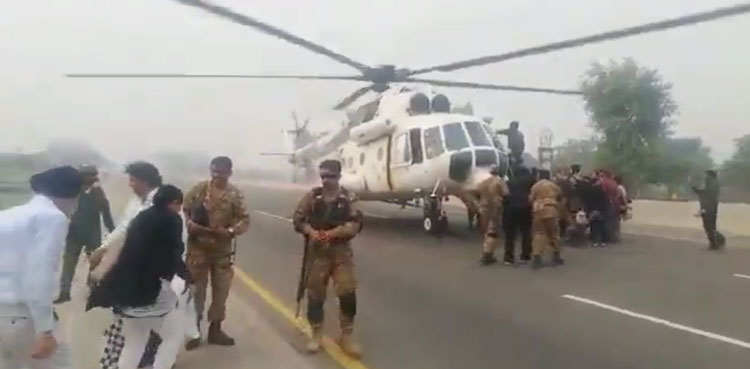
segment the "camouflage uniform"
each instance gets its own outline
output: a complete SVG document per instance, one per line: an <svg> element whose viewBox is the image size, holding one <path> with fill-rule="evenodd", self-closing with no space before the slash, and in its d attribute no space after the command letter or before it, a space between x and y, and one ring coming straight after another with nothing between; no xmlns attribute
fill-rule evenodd
<svg viewBox="0 0 750 369"><path fill-rule="evenodd" d="M203 314L209 277L211 273L212 300L208 313L208 321L212 323L220 323L225 319L226 311L226 301L228 297L234 273L233 266L233 252L231 239L224 239L214 234L202 232L191 235L188 241L187 258L187 264L192 277L195 288L195 306L199 321ZM185 214L187 219L191 219L191 212L201 201L208 214L209 227L215 229L222 229L233 228L235 236L245 232L249 225L249 215L244 204L244 196L238 189L230 184L219 194L211 185L211 181L207 180L195 185L185 196Z"/></svg>
<svg viewBox="0 0 750 369"><path fill-rule="evenodd" d="M509 195L509 190L507 185L503 179L495 174L480 183L477 189L479 196L479 210L481 215L482 229L484 233L483 254L483 261L485 263L494 257L494 252L499 243L499 237L502 227L503 198Z"/></svg>
<svg viewBox="0 0 750 369"><path fill-rule="evenodd" d="M534 265L538 266L541 261L540 257L547 247L553 251L553 262L557 264L563 264L560 258L559 237L559 199L561 195L561 189L553 182L546 179L541 179L531 189L529 200L532 204L532 210L533 214L532 227L533 238L532 243L532 254L534 258Z"/></svg>
<svg viewBox="0 0 750 369"><path fill-rule="evenodd" d="M558 205L559 227L559 232L561 237L566 237L568 227L575 223L574 213L571 209L570 204L570 200L574 190L572 186L568 181L566 177L561 174L558 174L553 182L561 189L561 196Z"/></svg>
<svg viewBox="0 0 750 369"><path fill-rule="evenodd" d="M469 223L469 227L472 228L477 223L479 211L478 202L476 197L474 194L467 192L458 192L455 196L462 201L466 208L467 212L467 218Z"/></svg>
<svg viewBox="0 0 750 369"><path fill-rule="evenodd" d="M344 351L355 356L359 353L351 337L356 309L356 291L357 281L354 274L353 252L349 243L362 229L362 216L355 196L342 188L334 198L325 198L321 187L316 187L302 198L295 211L293 219L294 230L309 237L316 231L325 232L329 241L324 243L311 239L308 245L310 253L307 278L307 318L313 328L313 339L319 339L324 316L323 307L326 296L329 279L333 281L336 295L339 297L341 337L341 345Z"/></svg>

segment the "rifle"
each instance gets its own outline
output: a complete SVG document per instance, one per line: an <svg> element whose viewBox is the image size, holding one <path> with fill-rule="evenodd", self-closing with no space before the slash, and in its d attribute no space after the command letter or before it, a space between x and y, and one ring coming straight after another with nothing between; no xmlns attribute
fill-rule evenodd
<svg viewBox="0 0 750 369"><path fill-rule="evenodd" d="M299 280L296 295L296 305L295 318L298 318L299 314L301 301L304 296L307 282L308 272L308 262L310 255L310 246L309 237L305 234L304 241L304 248Z"/></svg>

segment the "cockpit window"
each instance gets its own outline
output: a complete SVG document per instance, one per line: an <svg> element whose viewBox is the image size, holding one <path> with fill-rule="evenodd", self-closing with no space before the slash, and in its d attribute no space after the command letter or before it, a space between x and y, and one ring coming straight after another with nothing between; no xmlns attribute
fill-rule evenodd
<svg viewBox="0 0 750 369"><path fill-rule="evenodd" d="M425 149L425 154L427 159L430 159L434 157L438 156L444 152L443 141L441 136L440 127L436 126L424 130L423 134L423 138Z"/></svg>
<svg viewBox="0 0 750 369"><path fill-rule="evenodd" d="M469 143L461 123L451 123L443 126L443 128L445 139L445 144L448 151L460 150L464 148L469 147Z"/></svg>
<svg viewBox="0 0 750 369"><path fill-rule="evenodd" d="M466 129L471 139L473 146L493 146L479 122L465 122Z"/></svg>

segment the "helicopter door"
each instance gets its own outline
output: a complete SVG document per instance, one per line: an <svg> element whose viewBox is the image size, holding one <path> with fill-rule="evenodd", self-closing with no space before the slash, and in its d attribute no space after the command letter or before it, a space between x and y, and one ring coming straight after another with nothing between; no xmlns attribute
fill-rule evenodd
<svg viewBox="0 0 750 369"><path fill-rule="evenodd" d="M393 190L404 187L404 181L407 180L409 173L409 167L412 160L410 140L409 132L405 132L395 136L393 139L391 144L389 170L390 168L390 183Z"/></svg>

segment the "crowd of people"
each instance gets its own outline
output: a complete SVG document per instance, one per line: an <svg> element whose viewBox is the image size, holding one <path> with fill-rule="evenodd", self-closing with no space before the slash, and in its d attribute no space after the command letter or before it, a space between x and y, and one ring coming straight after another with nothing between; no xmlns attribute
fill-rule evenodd
<svg viewBox="0 0 750 369"><path fill-rule="evenodd" d="M183 341L188 351L201 346L201 327L208 283L211 282L212 297L207 319L209 323L207 341L211 345L234 346L234 339L225 333L221 326L226 314L226 303L233 274L234 239L248 229L249 219L242 193L228 182L232 172L232 161L226 157L217 157L211 161L211 179L198 183L185 194L176 186L163 183L157 167L147 162L132 163L125 168L134 195L117 226L113 223L107 198L99 184L97 168L61 166L35 175L30 180L34 196L27 204L0 211L0 344L0 368L72 368L70 352L59 332L53 305L71 301L71 287L79 255L85 250L89 264L87 309L102 308L112 311L113 322L104 332L104 347L100 363L101 368L132 369L149 366L158 369L172 369ZM63 269L60 280L56 281L57 269L62 259ZM110 233L102 240L101 220ZM59 282L58 296L53 297Z"/></svg>
<svg viewBox="0 0 750 369"><path fill-rule="evenodd" d="M208 286L211 282L212 297L207 316L207 343L231 347L236 341L221 329L232 279L236 237L248 230L250 220L241 191L229 183L233 163L228 157L217 157L210 162L211 178L194 185L185 195L176 185L164 184L157 168L148 162L136 162L125 168L134 195L117 226L112 220L106 195L99 185L96 168L57 167L32 176L29 183L34 195L26 204L0 211L0 368L72 368L70 351L61 334L53 305L69 302L76 263L83 250L89 261L87 310L104 307L112 312L112 324L104 331L105 343L99 367L172 369L183 341L187 350L195 350L202 345L201 327ZM531 262L534 269L543 267L542 255L550 250L552 266L564 265L560 248L561 239L579 244L587 239L596 247L619 241L620 222L628 217L630 200L621 178L604 169L584 176L578 164L553 176L549 171L514 166L507 183L496 166L478 188L480 224L484 234L481 265L497 263L494 254L502 234L505 238L504 263L515 264L516 239L521 238L520 262ZM326 159L319 166L321 185L306 193L295 210L292 226L306 239L300 285L307 293L307 318L313 330L307 349L312 353L320 351L328 281L333 280L339 302L341 333L338 343L344 352L358 359L363 352L352 336L357 306L355 272L350 242L362 229L362 215L355 195L340 186L341 162ZM701 201L701 213L711 249L723 247L725 238L716 229L719 190L715 172L708 171L704 188L694 188ZM101 219L110 233L101 240ZM59 281L56 275L62 260L63 272ZM53 297L59 282L59 295Z"/></svg>
<svg viewBox="0 0 750 369"><path fill-rule="evenodd" d="M619 242L622 221L632 218L631 199L621 177L606 169L595 170L588 174L583 174L580 165L573 165L568 169L557 171L553 178L548 170L528 169L522 165L514 164L506 181L496 166L491 171L491 176L478 185L477 204L472 204L473 199L465 194L461 198L468 206L470 224L474 223L474 217L479 218L480 229L484 236L480 265L489 265L498 262L494 254L502 236L504 236L505 249L503 260L506 265L516 264L516 242L519 237L521 241L520 263L533 262L532 266L536 269L542 266L541 254L548 249L552 251L552 265L562 265L563 261L560 255L560 243L565 242L573 246L590 245L594 247L602 247ZM711 251L721 249L726 241L722 233L717 230L719 187L716 171L706 170L704 187L692 187L700 201L700 215Z"/></svg>
<svg viewBox="0 0 750 369"><path fill-rule="evenodd" d="M72 369L70 350L60 333L54 306L71 301L71 287L78 259L84 250L89 263L87 309L103 308L112 312L112 322L105 331L100 368L134 369L139 368L172 369L183 342L186 350L195 350L202 345L201 327L209 280L212 293L208 314L207 344L232 346L236 341L221 329L226 316L226 303L232 281L236 237L247 231L250 220L241 191L231 184L232 162L228 157L216 157L210 163L211 178L195 185L185 194L176 186L163 183L157 167L147 162L132 163L125 168L134 195L117 225L112 221L107 198L99 184L97 168L61 166L35 175L31 178L32 199L27 204L0 211L0 368L39 369ZM308 352L318 352L322 342L323 305L329 280L333 280L340 303L341 336L338 342L344 352L356 358L361 356L361 349L352 336L357 306L353 256L349 243L362 229L362 214L353 195L340 186L341 162L328 160L320 164L321 186L314 188L302 198L294 214L294 229L306 238L303 286L307 293L307 317L312 329ZM102 241L101 220L110 232ZM61 260L64 268L59 281L56 276ZM58 296L53 297L59 282Z"/></svg>
<svg viewBox="0 0 750 369"><path fill-rule="evenodd" d="M494 252L503 233L505 242L504 263L509 265L516 264L515 246L517 238L521 239L520 263L525 263L532 260L534 269L542 266L541 254L548 248L552 251L553 265L563 265L559 247L561 241L579 245L589 240L592 246L600 247L619 240L620 224L623 219L627 220L630 200L621 178L606 170L598 170L584 176L579 165L572 165L569 171L558 171L553 178L548 170L529 169L521 165L515 165L506 183L496 167L492 169L491 176L480 184L477 190L480 227L485 236L480 264L487 265L497 262Z"/></svg>

